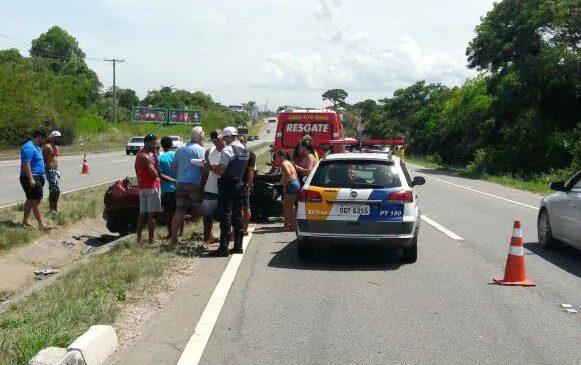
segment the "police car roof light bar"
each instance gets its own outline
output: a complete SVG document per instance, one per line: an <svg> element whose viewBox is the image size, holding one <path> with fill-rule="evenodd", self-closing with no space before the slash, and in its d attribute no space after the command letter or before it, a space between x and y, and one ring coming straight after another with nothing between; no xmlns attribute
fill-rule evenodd
<svg viewBox="0 0 581 365"><path fill-rule="evenodd" d="M320 144L335 145L360 145L362 144L367 146L372 145L403 145L405 144L404 140L400 139L398 140L341 140L326 140L320 141Z"/></svg>

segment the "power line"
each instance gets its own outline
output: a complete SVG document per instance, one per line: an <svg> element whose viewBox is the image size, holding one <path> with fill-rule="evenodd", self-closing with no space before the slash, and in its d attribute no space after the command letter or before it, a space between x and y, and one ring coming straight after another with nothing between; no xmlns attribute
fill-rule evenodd
<svg viewBox="0 0 581 365"><path fill-rule="evenodd" d="M112 62L113 68L113 122L116 123L116 63L119 62L126 62L122 59L118 59L112 58L114 59L104 59L105 62Z"/></svg>

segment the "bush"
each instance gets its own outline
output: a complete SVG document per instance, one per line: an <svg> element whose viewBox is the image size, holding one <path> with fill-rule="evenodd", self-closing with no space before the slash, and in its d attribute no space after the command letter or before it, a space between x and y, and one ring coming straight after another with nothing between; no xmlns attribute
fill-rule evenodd
<svg viewBox="0 0 581 365"><path fill-rule="evenodd" d="M112 129L112 125L96 115L89 114L85 113L76 121L75 126L76 131L80 134L92 134L108 132Z"/></svg>
<svg viewBox="0 0 581 365"><path fill-rule="evenodd" d="M487 173L487 167L490 162L488 157L486 151L482 149L478 149L475 153L473 158L471 162L464 168L460 169L460 172L464 175L472 177L477 177Z"/></svg>

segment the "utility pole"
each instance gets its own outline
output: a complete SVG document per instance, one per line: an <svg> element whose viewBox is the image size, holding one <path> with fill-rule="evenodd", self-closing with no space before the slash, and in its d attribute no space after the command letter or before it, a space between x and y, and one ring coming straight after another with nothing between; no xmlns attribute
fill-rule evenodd
<svg viewBox="0 0 581 365"><path fill-rule="evenodd" d="M116 63L119 62L124 62L124 60L122 59L118 59L112 58L114 59L104 59L104 61L108 62L112 62L113 68L113 109L112 114L113 118L113 122L116 123L116 108L117 104L116 97Z"/></svg>
<svg viewBox="0 0 581 365"><path fill-rule="evenodd" d="M268 113L268 100L266 100L266 108L265 113Z"/></svg>

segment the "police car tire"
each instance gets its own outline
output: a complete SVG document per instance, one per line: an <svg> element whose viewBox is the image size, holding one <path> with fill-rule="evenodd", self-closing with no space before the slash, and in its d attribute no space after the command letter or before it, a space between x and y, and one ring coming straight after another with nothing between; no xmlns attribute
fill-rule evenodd
<svg viewBox="0 0 581 365"><path fill-rule="evenodd" d="M411 246L408 247L403 249L404 262L408 263L415 263L417 260L417 252L418 248L417 243L417 237L415 237L412 242Z"/></svg>

